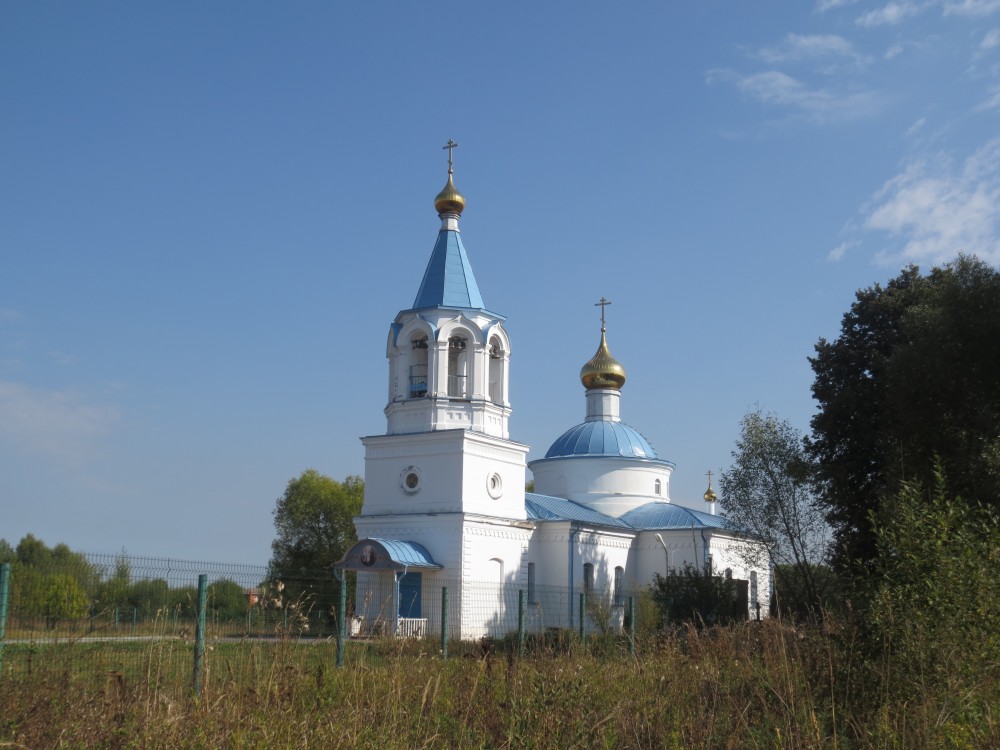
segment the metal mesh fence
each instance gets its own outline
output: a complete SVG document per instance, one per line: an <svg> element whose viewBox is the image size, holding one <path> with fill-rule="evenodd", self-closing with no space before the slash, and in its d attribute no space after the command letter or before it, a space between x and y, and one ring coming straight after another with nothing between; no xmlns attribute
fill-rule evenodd
<svg viewBox="0 0 1000 750"><path fill-rule="evenodd" d="M242 679L282 663L333 665L339 656L351 660L377 658L381 647L412 644L426 652L448 654L448 648L484 648L486 641L524 645L525 640L585 635L625 636L627 621L626 599L609 591L575 591L565 588L464 581L433 572L346 573L342 584L331 571L300 571L272 577L265 566L237 565L126 556L81 555L73 553L62 560L9 563L0 636L0 679L24 679L40 673L97 677L102 680L141 679L160 685L170 682L185 686L208 675L213 680ZM342 647L339 651L341 585L344 589ZM199 608L199 577L205 577L204 608Z"/></svg>

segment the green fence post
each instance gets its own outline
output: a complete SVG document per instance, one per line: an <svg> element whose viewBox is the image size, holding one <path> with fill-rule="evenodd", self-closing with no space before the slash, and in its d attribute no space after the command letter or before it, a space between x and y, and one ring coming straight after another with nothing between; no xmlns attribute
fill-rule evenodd
<svg viewBox="0 0 1000 750"><path fill-rule="evenodd" d="M137 632L137 608L133 606L132 619L132 624L131 631L133 635Z"/></svg>
<svg viewBox="0 0 1000 750"><path fill-rule="evenodd" d="M525 622L526 592L520 588L518 603L518 657L522 658L524 654L525 634Z"/></svg>
<svg viewBox="0 0 1000 750"><path fill-rule="evenodd" d="M635 602L635 596L629 596L629 620L630 624L629 633L629 649L630 655L634 656L636 651L636 625Z"/></svg>
<svg viewBox="0 0 1000 750"><path fill-rule="evenodd" d="M9 591L10 567L10 563L6 562L0 565L0 680L2 680L3 654L5 639Z"/></svg>
<svg viewBox="0 0 1000 750"><path fill-rule="evenodd" d="M448 591L447 587L442 587L441 610L441 651L443 660L447 660L448 656Z"/></svg>
<svg viewBox="0 0 1000 750"><path fill-rule="evenodd" d="M337 649L336 666L340 667L344 666L346 643L346 630L347 592L346 571L334 571L339 583L338 619L337 628Z"/></svg>
<svg viewBox="0 0 1000 750"><path fill-rule="evenodd" d="M586 596L586 592L580 592L579 599L579 638L581 642L584 640L585 634L585 616Z"/></svg>
<svg viewBox="0 0 1000 750"><path fill-rule="evenodd" d="M113 624L116 631L119 629L119 609L116 605L113 612Z"/></svg>
<svg viewBox="0 0 1000 750"><path fill-rule="evenodd" d="M198 579L197 620L195 638L193 681L194 692L196 696L200 696L202 687L202 680L204 667L205 645L205 631L207 600L207 574L200 574Z"/></svg>

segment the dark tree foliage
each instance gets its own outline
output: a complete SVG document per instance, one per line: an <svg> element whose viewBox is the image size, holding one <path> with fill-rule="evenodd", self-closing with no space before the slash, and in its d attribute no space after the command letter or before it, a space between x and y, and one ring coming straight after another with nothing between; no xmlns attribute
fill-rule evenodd
<svg viewBox="0 0 1000 750"><path fill-rule="evenodd" d="M1000 503L1000 273L974 257L961 256L954 262L924 275L912 265L886 284L858 291L852 308L843 317L840 336L834 341L820 340L810 361L815 374L813 394L819 404L806 449L818 465L819 489L836 533L836 562L844 566L856 561L867 563L874 559L877 549L870 519L877 518L886 498L894 495L903 481L915 481L930 485L934 481L935 463L938 459L956 496L993 505Z"/></svg>
<svg viewBox="0 0 1000 750"><path fill-rule="evenodd" d="M741 590L741 582L727 577L715 576L688 565L681 569L669 571L667 575L654 574L654 580L650 587L650 597L661 614L661 625L673 625L692 623L698 626L720 624L746 619L748 613L745 589Z"/></svg>

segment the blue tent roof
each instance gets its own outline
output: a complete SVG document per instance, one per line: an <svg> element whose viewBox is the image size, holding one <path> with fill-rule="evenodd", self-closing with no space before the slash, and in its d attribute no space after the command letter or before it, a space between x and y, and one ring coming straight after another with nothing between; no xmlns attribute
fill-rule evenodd
<svg viewBox="0 0 1000 750"><path fill-rule="evenodd" d="M661 460L652 446L644 436L631 426L619 421L596 420L582 423L571 428L557 438L546 453L545 458L584 456L617 456L655 460Z"/></svg>
<svg viewBox="0 0 1000 750"><path fill-rule="evenodd" d="M485 306L458 231L441 229L412 308L447 307L477 309L484 309Z"/></svg>

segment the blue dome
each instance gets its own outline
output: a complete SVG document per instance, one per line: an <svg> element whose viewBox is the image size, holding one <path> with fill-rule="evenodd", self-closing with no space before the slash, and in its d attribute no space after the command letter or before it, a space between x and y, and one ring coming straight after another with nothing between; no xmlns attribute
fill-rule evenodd
<svg viewBox="0 0 1000 750"><path fill-rule="evenodd" d="M544 458L552 458L576 456L616 456L660 460L655 451L648 441L635 429L620 421L597 420L578 424L567 431L553 443Z"/></svg>

